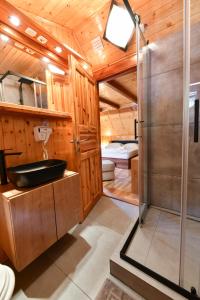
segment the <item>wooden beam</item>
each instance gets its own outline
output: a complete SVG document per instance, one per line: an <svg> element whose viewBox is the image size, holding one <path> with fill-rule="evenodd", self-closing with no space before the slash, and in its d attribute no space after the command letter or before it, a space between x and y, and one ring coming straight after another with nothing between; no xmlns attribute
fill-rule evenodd
<svg viewBox="0 0 200 300"><path fill-rule="evenodd" d="M105 98L101 97L99 97L99 101L108 105L116 109L119 109L120 107L120 105L109 100Z"/></svg>
<svg viewBox="0 0 200 300"><path fill-rule="evenodd" d="M128 57L124 57L124 58L118 61L116 61L103 67L103 68L95 70L94 68L93 72L94 76L97 81L104 81L109 78L118 74L122 74L122 73L127 71L131 71L135 72L137 68L136 65L136 59L134 59L134 57L135 53L131 53Z"/></svg>
<svg viewBox="0 0 200 300"><path fill-rule="evenodd" d="M110 76L105 79L98 81L101 82L106 82L108 81L117 79L124 75L131 74L132 72L132 74L137 72L137 68L136 66L132 68L122 72L115 74L114 74Z"/></svg>
<svg viewBox="0 0 200 300"><path fill-rule="evenodd" d="M109 110L103 111L102 110L101 115L107 115L109 111L109 114L115 114L124 113L128 112L137 111L137 108L135 107L128 107L126 108L122 108L114 110L111 110L107 111Z"/></svg>
<svg viewBox="0 0 200 300"><path fill-rule="evenodd" d="M119 93L126 98L132 101L133 102L137 103L137 98L133 93L128 90L122 85L116 81L115 80L111 80L104 83L104 84L108 86L114 90L115 91Z"/></svg>

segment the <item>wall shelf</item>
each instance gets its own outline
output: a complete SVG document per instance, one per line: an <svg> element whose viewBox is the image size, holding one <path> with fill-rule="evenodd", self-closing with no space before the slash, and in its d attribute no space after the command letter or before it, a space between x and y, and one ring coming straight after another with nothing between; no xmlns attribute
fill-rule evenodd
<svg viewBox="0 0 200 300"><path fill-rule="evenodd" d="M57 111L41 108L32 107L23 105L14 104L10 103L0 102L0 112L3 113L13 113L20 114L18 113L25 114L35 116L58 118L62 118L64 119L68 118L72 118L72 114L70 113L65 112Z"/></svg>

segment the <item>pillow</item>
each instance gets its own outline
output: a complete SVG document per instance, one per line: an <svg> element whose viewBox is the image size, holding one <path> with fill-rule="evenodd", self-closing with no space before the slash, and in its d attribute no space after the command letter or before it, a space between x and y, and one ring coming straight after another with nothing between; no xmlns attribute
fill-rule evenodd
<svg viewBox="0 0 200 300"><path fill-rule="evenodd" d="M105 147L108 149L114 149L119 148L123 145L120 143L110 143Z"/></svg>
<svg viewBox="0 0 200 300"><path fill-rule="evenodd" d="M124 149L128 150L129 151L138 149L138 144L134 143L128 143L124 145Z"/></svg>

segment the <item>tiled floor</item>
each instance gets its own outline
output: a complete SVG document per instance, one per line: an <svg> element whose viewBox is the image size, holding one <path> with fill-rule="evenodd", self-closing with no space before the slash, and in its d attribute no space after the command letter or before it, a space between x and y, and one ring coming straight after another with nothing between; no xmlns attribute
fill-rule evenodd
<svg viewBox="0 0 200 300"><path fill-rule="evenodd" d="M137 218L138 214L138 207L106 197L102 197L93 210L83 223L74 228L72 232L57 243L52 247L43 255L20 273L16 274L16 289L12 300L42 299L69 300L83 300L94 299L105 282L106 278L110 278L121 287L136 300L141 300L142 298L129 289L110 275L109 274L109 260L113 252L130 224L130 222Z"/></svg>
<svg viewBox="0 0 200 300"><path fill-rule="evenodd" d="M178 284L179 278L179 264L180 256L179 258L180 240L180 217L174 214L169 213L152 208L150 208L148 212L143 226L138 228L136 233L131 243L127 252L127 255L172 281ZM186 229L185 269L184 278L184 288L189 289L193 286L197 289L199 295L200 293L200 222L191 220L187 220Z"/></svg>
<svg viewBox="0 0 200 300"><path fill-rule="evenodd" d="M103 184L103 193L109 197L112 197L132 204L137 205L139 204L138 195L132 193L131 184L131 170L129 169L125 169L115 168L115 179L110 181L104 181Z"/></svg>

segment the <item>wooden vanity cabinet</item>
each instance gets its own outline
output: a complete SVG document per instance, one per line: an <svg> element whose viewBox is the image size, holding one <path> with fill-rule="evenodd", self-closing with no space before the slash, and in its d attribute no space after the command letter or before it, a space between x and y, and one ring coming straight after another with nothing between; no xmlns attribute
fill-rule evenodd
<svg viewBox="0 0 200 300"><path fill-rule="evenodd" d="M0 245L10 260L19 272L23 269L52 245L65 234L74 226L79 222L80 214L80 207L79 174L72 172L68 173L68 175L61 179L45 185L24 191L25 190L19 190L10 185L7 191L0 193Z"/></svg>
<svg viewBox="0 0 200 300"><path fill-rule="evenodd" d="M64 235L74 226L80 221L80 191L79 189L80 185L79 181L79 177L77 174L76 176L72 176L68 178L64 178L53 183L54 196L55 206L55 213L57 229L57 238L60 239Z"/></svg>

